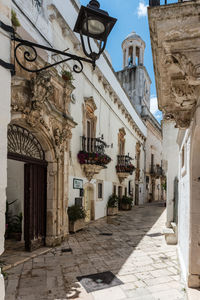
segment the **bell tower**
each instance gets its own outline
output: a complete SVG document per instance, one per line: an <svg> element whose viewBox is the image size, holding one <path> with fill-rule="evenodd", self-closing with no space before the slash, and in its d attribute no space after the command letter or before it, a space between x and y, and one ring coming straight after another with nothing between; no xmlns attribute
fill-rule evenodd
<svg viewBox="0 0 200 300"><path fill-rule="evenodd" d="M141 65L141 67L144 63L144 58L145 42L133 31L132 33L128 35L126 39L124 40L122 44L123 56L123 68L125 68L131 66L136 66Z"/></svg>
<svg viewBox="0 0 200 300"><path fill-rule="evenodd" d="M131 104L133 105L136 110L142 117L150 112L150 90L151 80L146 69L144 65L144 59L145 43L140 36L133 31L126 38L122 43L123 59L123 69L116 73L122 85L126 91L130 99Z"/></svg>

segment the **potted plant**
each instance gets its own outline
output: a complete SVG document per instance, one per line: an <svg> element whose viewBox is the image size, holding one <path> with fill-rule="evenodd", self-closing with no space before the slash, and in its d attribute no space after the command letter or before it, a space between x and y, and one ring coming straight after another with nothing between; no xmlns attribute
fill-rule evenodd
<svg viewBox="0 0 200 300"><path fill-rule="evenodd" d="M117 195L113 194L109 197L107 205L107 215L110 216L116 215L118 212L118 205L119 199Z"/></svg>
<svg viewBox="0 0 200 300"><path fill-rule="evenodd" d="M132 206L133 198L129 197L124 195L121 200L121 206L122 210L131 210Z"/></svg>
<svg viewBox="0 0 200 300"><path fill-rule="evenodd" d="M10 237L16 240L17 241L21 241L22 229L22 223L23 217L21 212L20 214L13 217L10 225Z"/></svg>
<svg viewBox="0 0 200 300"><path fill-rule="evenodd" d="M69 232L73 232L73 233L85 227L85 221L86 213L83 207L75 205L74 205L68 208L69 226Z"/></svg>
<svg viewBox="0 0 200 300"><path fill-rule="evenodd" d="M61 74L63 79L63 80L68 81L69 81L71 84L72 80L74 80L73 76L71 72L66 70L62 70Z"/></svg>
<svg viewBox="0 0 200 300"><path fill-rule="evenodd" d="M11 19L12 25L14 28L16 32L17 27L20 27L21 25L18 18L17 19L17 15L15 11L13 10L11 10Z"/></svg>

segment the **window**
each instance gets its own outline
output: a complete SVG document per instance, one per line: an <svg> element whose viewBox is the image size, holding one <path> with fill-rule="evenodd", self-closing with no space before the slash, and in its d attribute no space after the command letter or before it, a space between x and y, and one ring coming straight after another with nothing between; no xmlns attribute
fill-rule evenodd
<svg viewBox="0 0 200 300"><path fill-rule="evenodd" d="M98 183L98 199L102 199L103 197L103 184L102 183Z"/></svg>
<svg viewBox="0 0 200 300"><path fill-rule="evenodd" d="M121 200L122 196L122 186L118 186L118 196Z"/></svg>
<svg viewBox="0 0 200 300"><path fill-rule="evenodd" d="M125 196L127 196L127 186L125 189Z"/></svg>
<svg viewBox="0 0 200 300"><path fill-rule="evenodd" d="M182 169L184 167L185 163L185 150L183 146L182 151Z"/></svg>
<svg viewBox="0 0 200 300"><path fill-rule="evenodd" d="M113 194L116 195L116 185L113 185Z"/></svg>
<svg viewBox="0 0 200 300"><path fill-rule="evenodd" d="M154 164L154 154L151 154L151 166L155 165Z"/></svg>
<svg viewBox="0 0 200 300"><path fill-rule="evenodd" d="M118 139L119 155L124 155L125 151L125 137L126 133L124 128L121 128L120 130L119 128Z"/></svg>

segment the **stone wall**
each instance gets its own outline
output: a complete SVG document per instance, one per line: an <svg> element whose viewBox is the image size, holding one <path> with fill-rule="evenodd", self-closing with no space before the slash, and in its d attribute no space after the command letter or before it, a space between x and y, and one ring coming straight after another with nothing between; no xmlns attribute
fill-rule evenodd
<svg viewBox="0 0 200 300"><path fill-rule="evenodd" d="M10 119L10 98L11 76L10 72L2 67L0 67L1 88L0 99L0 121L1 119L0 128L0 138L1 142L0 147L1 174L0 179L0 254L2 254L4 250L4 244L5 222L6 196L5 191L6 193L7 177L7 125ZM10 61L10 40L4 32L0 30L0 58L5 61L9 63ZM11 12L10 9L10 0L0 0L0 20L9 25L10 25ZM4 299L4 281L2 275L0 275L0 299Z"/></svg>

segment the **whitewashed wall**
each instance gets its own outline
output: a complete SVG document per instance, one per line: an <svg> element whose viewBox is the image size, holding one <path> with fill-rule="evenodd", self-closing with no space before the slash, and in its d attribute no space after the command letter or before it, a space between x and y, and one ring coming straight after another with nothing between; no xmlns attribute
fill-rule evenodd
<svg viewBox="0 0 200 300"><path fill-rule="evenodd" d="M7 70L0 66L0 81L1 85L0 102L0 155L1 174L0 179L0 255L4 252L4 248L5 219L6 199L7 173L7 125L10 120L10 96L11 78L10 71ZM10 62L10 39L6 36L2 30L0 30L0 58L6 62ZM10 25L10 0L0 0L0 20L9 25ZM5 295L4 288L4 281L0 271L0 299L4 299Z"/></svg>
<svg viewBox="0 0 200 300"><path fill-rule="evenodd" d="M163 120L162 124L163 128L163 158L164 164L163 166L166 172L167 178L167 220L166 224L168 228L173 220L174 202L173 203L174 195L174 181L175 177L178 177L179 159L179 148L177 142L178 129L174 127L176 122L172 121Z"/></svg>
<svg viewBox="0 0 200 300"><path fill-rule="evenodd" d="M91 65L84 63L84 68L83 72L79 74L73 73L74 80L73 83L75 89L73 93L75 102L71 104L70 112L74 120L78 124L72 133L72 138L70 152L70 179L72 183L74 178L81 178L86 182L85 176L82 171L77 159L77 155L81 148L80 138L83 134L82 113L82 105L84 102L84 97L93 97L97 108L96 112L97 120L96 136L99 137L103 134L105 143L109 144L113 143L113 148L106 149L106 153L112 158L112 162L109 164L107 169L101 171L94 179L98 179L104 181L104 198L101 202L96 200L96 205L98 212L95 213L95 218L105 216L105 208L108 197L112 192L112 187L113 183L119 183L115 167L117 163L118 145L118 132L120 128L124 127L126 132L126 139L125 154L129 153L131 157L135 158L135 146L137 141L144 142L132 127L118 105L121 102L139 128L145 138L147 133L145 125L132 106L126 94L120 84L107 58L106 54L103 54L97 62L97 67L94 72ZM23 37L31 38L40 43L47 45L51 45L56 48L63 50L69 48L69 52L78 55L84 56L81 49L79 36L73 32L73 30L78 13L78 8L73 1L67 0L49 0L45 2L42 12L38 14L36 8L33 6L32 1L16 0L17 6L13 5L20 19L21 26L18 30L18 33L23 35ZM69 204L73 204L74 196L77 192L73 190L73 186L70 183ZM114 97L109 93L113 88L115 96L118 100L118 104L113 102ZM128 187L128 180L134 180L134 173L122 185ZM141 187L141 198L140 202L143 201L144 188L142 182ZM70 62L64 67L73 70L73 62ZM142 154L141 169L144 170L144 154ZM49 61L51 60L50 53L46 53ZM19 7L23 10L27 17L21 13ZM29 18L36 28L29 23ZM58 67L58 73L62 69ZM94 42L92 46L96 47ZM93 188L96 189L96 183Z"/></svg>
<svg viewBox="0 0 200 300"><path fill-rule="evenodd" d="M179 195L178 218L178 246L179 258L182 270L182 273L185 280L187 279L188 272L189 266L189 248L190 214L190 131L186 130L184 133L179 131L178 141L180 150L179 155ZM182 150L184 146L184 159L185 163L182 168Z"/></svg>

